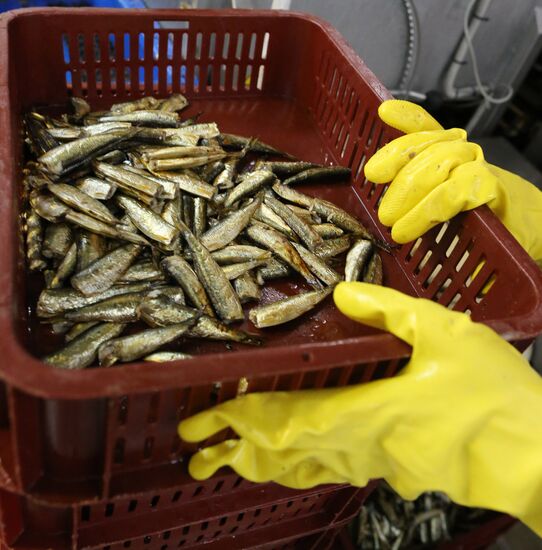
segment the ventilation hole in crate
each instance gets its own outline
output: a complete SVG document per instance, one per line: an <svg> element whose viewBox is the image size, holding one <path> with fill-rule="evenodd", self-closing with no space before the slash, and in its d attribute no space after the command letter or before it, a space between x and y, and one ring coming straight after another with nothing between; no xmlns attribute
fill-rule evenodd
<svg viewBox="0 0 542 550"><path fill-rule="evenodd" d="M438 263L440 264L437 264L428 277L423 283L423 288L427 289L430 284L431 284L438 274L442 269L442 264Z"/></svg>
<svg viewBox="0 0 542 550"><path fill-rule="evenodd" d="M202 494L204 490L204 486L201 485L197 487L193 494L193 497L196 497Z"/></svg>
<svg viewBox="0 0 542 550"><path fill-rule="evenodd" d="M496 274L492 273L488 279L483 284L481 288L478 292L475 298L475 302L478 304L482 302L484 298L485 298L497 279Z"/></svg>
<svg viewBox="0 0 542 550"><path fill-rule="evenodd" d="M266 525L272 521L272 518L268 518L264 521L263 521L261 525L264 526Z"/></svg>
<svg viewBox="0 0 542 550"><path fill-rule="evenodd" d="M69 70L68 69L65 73L65 77L66 87L70 89L72 88L72 72Z"/></svg>
<svg viewBox="0 0 542 550"><path fill-rule="evenodd" d="M187 87L187 67L183 64L180 69L180 89L183 93L186 91Z"/></svg>
<svg viewBox="0 0 542 550"><path fill-rule="evenodd" d="M224 35L222 50L222 58L224 59L228 59L229 55L230 39L230 33L226 32Z"/></svg>
<svg viewBox="0 0 542 550"><path fill-rule="evenodd" d="M230 529L229 533L231 534L235 533L238 529L240 527L236 526L234 526Z"/></svg>
<svg viewBox="0 0 542 550"><path fill-rule="evenodd" d="M119 425L125 425L127 420L129 400L128 396L121 396L118 401L118 411L117 420Z"/></svg>
<svg viewBox="0 0 542 550"><path fill-rule="evenodd" d="M131 38L129 33L124 33L123 44L123 56L125 61L129 61L131 58L130 56Z"/></svg>
<svg viewBox="0 0 542 550"><path fill-rule="evenodd" d="M262 511L263 510L259 508L255 510L253 515L255 518L260 516Z"/></svg>
<svg viewBox="0 0 542 550"><path fill-rule="evenodd" d="M201 529L202 531L207 530L208 526L209 526L209 522L208 521L204 521L201 525Z"/></svg>
<svg viewBox="0 0 542 550"><path fill-rule="evenodd" d="M98 34L94 33L92 40L94 56L94 60L97 62L101 61L101 53L100 40Z"/></svg>
<svg viewBox="0 0 542 550"><path fill-rule="evenodd" d="M152 77L153 90L155 94L158 93L159 85L159 70L158 66L153 66Z"/></svg>
<svg viewBox="0 0 542 550"><path fill-rule="evenodd" d="M138 56L139 60L143 61L145 58L145 37L144 33L139 33L138 38Z"/></svg>
<svg viewBox="0 0 542 550"><path fill-rule="evenodd" d="M244 38L243 33L238 33L237 37L237 41L235 53L235 58L239 60L241 59L242 55Z"/></svg>
<svg viewBox="0 0 542 550"><path fill-rule="evenodd" d="M140 92L144 92L145 88L145 68L141 65L138 70L138 83Z"/></svg>
<svg viewBox="0 0 542 550"><path fill-rule="evenodd" d="M115 507L114 503L107 503L105 509L105 517L110 517L113 515Z"/></svg>
<svg viewBox="0 0 542 550"><path fill-rule="evenodd" d="M214 32L210 34L209 45L209 56L208 54L209 59L213 59L215 58L216 44L216 33Z"/></svg>
<svg viewBox="0 0 542 550"><path fill-rule="evenodd" d="M131 542L132 541L128 540L124 542L123 545L124 548L128 548L131 547Z"/></svg>
<svg viewBox="0 0 542 550"><path fill-rule="evenodd" d="M221 91L225 91L226 87L227 68L225 64L221 64L219 70L219 88Z"/></svg>
<svg viewBox="0 0 542 550"><path fill-rule="evenodd" d="M366 154L364 153L361 158L358 165L355 176L355 179L358 179L361 175L363 171L364 166L366 162Z"/></svg>
<svg viewBox="0 0 542 550"><path fill-rule="evenodd" d="M116 441L114 448L113 455L113 460L115 464L121 464L124 462L124 458L125 442L124 438L118 438Z"/></svg>
<svg viewBox="0 0 542 550"><path fill-rule="evenodd" d="M152 537L147 535L143 539L143 544L145 545L149 545L151 543L152 539Z"/></svg>
<svg viewBox="0 0 542 550"><path fill-rule="evenodd" d="M271 33L267 32L264 34L263 41L261 54L261 58L264 60L267 59L269 48L270 38L270 34Z"/></svg>
<svg viewBox="0 0 542 550"><path fill-rule="evenodd" d="M114 96L116 94L117 88L117 69L113 67L113 68L110 69L110 88Z"/></svg>
<svg viewBox="0 0 542 550"><path fill-rule="evenodd" d="M445 254L446 257L449 258L459 242L459 240L460 240L458 235L456 235L452 240L452 241L446 251Z"/></svg>
<svg viewBox="0 0 542 550"><path fill-rule="evenodd" d="M214 86L214 80L213 82L214 77L213 74L214 76L213 66L209 65L207 68L206 81L207 89L212 90Z"/></svg>
<svg viewBox="0 0 542 550"><path fill-rule="evenodd" d="M174 37L173 33L168 33L167 36L166 52L166 56L168 60L172 60L173 59L173 55Z"/></svg>
<svg viewBox="0 0 542 550"><path fill-rule="evenodd" d="M470 308L466 308L464 311L464 313L470 316L472 313L471 309Z"/></svg>
<svg viewBox="0 0 542 550"><path fill-rule="evenodd" d="M334 94L336 99L338 99L344 83L344 79L342 75L341 75L338 81L338 84Z"/></svg>
<svg viewBox="0 0 542 550"><path fill-rule="evenodd" d="M258 90L262 90L263 88L264 77L265 73L265 69L264 65L260 65L258 70L257 87Z"/></svg>
<svg viewBox="0 0 542 550"><path fill-rule="evenodd" d="M160 499L160 497L159 495L155 495L151 500L150 505L151 508L155 508L157 505Z"/></svg>
<svg viewBox="0 0 542 550"><path fill-rule="evenodd" d="M197 61L201 59L201 53L203 40L203 36L201 32L196 34L195 50L194 57Z"/></svg>
<svg viewBox="0 0 542 550"><path fill-rule="evenodd" d="M235 488L239 487L243 481L243 479L244 478L238 477L232 487Z"/></svg>
<svg viewBox="0 0 542 550"><path fill-rule="evenodd" d="M486 259L485 256L481 256L481 257L473 271L467 276L465 283L466 288L470 287L475 278L479 275L482 270L482 269L486 263Z"/></svg>
<svg viewBox="0 0 542 550"><path fill-rule="evenodd" d="M243 520L245 514L242 512L238 514L237 519L236 521L239 522Z"/></svg>
<svg viewBox="0 0 542 550"><path fill-rule="evenodd" d="M80 72L80 79L83 97L88 95L88 79L87 70L85 69L81 69Z"/></svg>
<svg viewBox="0 0 542 550"><path fill-rule="evenodd" d="M335 140L335 149L339 148L338 147L338 145L342 138L344 131L344 126L345 125L341 124L338 131L337 136Z"/></svg>
<svg viewBox="0 0 542 550"><path fill-rule="evenodd" d="M410 261L416 252L419 248L422 242L422 238L420 236L414 243L410 249L406 256L406 261Z"/></svg>
<svg viewBox="0 0 542 550"><path fill-rule="evenodd" d="M172 93L173 83L173 69L171 65L167 65L166 68L166 86L168 93Z"/></svg>
<svg viewBox="0 0 542 550"><path fill-rule="evenodd" d="M418 275L420 272L425 266L429 260L432 254L432 250L428 250L420 262L415 269L414 272L415 275Z"/></svg>
<svg viewBox="0 0 542 550"><path fill-rule="evenodd" d="M235 64L233 68L232 79L232 88L235 92L236 91L238 90L239 70L239 65Z"/></svg>
<svg viewBox="0 0 542 550"><path fill-rule="evenodd" d="M213 493L216 493L220 491L224 484L224 482L225 481L221 480L215 486L213 490Z"/></svg>
<svg viewBox="0 0 542 550"><path fill-rule="evenodd" d="M251 88L252 76L252 65L247 65L246 69L245 74L244 84L245 90L249 90Z"/></svg>
<svg viewBox="0 0 542 550"><path fill-rule="evenodd" d="M439 243L442 239L443 238L445 233L449 226L449 222L444 222L446 223L443 223L438 233L435 238L435 243Z"/></svg>
<svg viewBox="0 0 542 550"><path fill-rule="evenodd" d="M171 501L173 502L177 502L180 498L182 495L182 491L176 491L172 497Z"/></svg>
<svg viewBox="0 0 542 550"><path fill-rule="evenodd" d="M454 309L455 306L459 301L462 297L461 293L457 292L453 297L447 306L449 310L450 309Z"/></svg>
<svg viewBox="0 0 542 550"><path fill-rule="evenodd" d="M318 503L313 503L307 510L308 513L312 512L315 508L317 504Z"/></svg>
<svg viewBox="0 0 542 550"><path fill-rule="evenodd" d="M193 86L193 90L196 92L200 91L199 90L200 76L200 68L197 64L194 68Z"/></svg>
<svg viewBox="0 0 542 550"><path fill-rule="evenodd" d="M78 50L79 60L81 63L85 63L86 59L85 42L83 34L78 34L77 37L77 46Z"/></svg>
<svg viewBox="0 0 542 550"><path fill-rule="evenodd" d="M154 443L154 437L150 436L145 439L143 451L143 459L145 460L150 459L150 458L152 454Z"/></svg>
<svg viewBox="0 0 542 550"><path fill-rule="evenodd" d="M63 57L65 65L70 63L70 54L69 39L67 35L63 33L61 39L62 43Z"/></svg>
<svg viewBox="0 0 542 550"><path fill-rule="evenodd" d="M138 501L134 499L132 500L130 500L128 507L128 512L132 512L136 510L138 503Z"/></svg>
<svg viewBox="0 0 542 550"><path fill-rule="evenodd" d="M188 58L188 34L184 33L182 36L181 43L181 56L183 60L189 59Z"/></svg>
<svg viewBox="0 0 542 550"><path fill-rule="evenodd" d="M256 48L257 37L256 33L252 33L251 36L249 47L248 55L249 59L253 60L255 56Z"/></svg>
<svg viewBox="0 0 542 550"><path fill-rule="evenodd" d="M433 300L439 302L440 304L440 299L444 293L449 287L452 282L452 280L449 276L439 287L435 293Z"/></svg>
<svg viewBox="0 0 542 550"><path fill-rule="evenodd" d="M81 522L88 522L90 519L90 513L91 509L90 506L86 505L85 505L81 507Z"/></svg>
<svg viewBox="0 0 542 550"><path fill-rule="evenodd" d="M375 136L375 133L377 125L377 121L376 117L373 121L371 126L369 132L367 140L367 147L370 147L372 143Z"/></svg>
<svg viewBox="0 0 542 550"><path fill-rule="evenodd" d="M164 540L168 540L169 539L171 535L171 531L165 531L162 535L162 539Z"/></svg>
<svg viewBox="0 0 542 550"><path fill-rule="evenodd" d="M188 534L190 530L190 526L185 526L184 528L183 526L182 533L183 535L187 535Z"/></svg>
<svg viewBox="0 0 542 550"><path fill-rule="evenodd" d="M181 539L178 544L178 547L180 547L184 546L185 542L186 544L186 539Z"/></svg>
<svg viewBox="0 0 542 550"><path fill-rule="evenodd" d="M471 242L457 263L455 268L456 272L459 272L469 257L472 249L472 242Z"/></svg>
<svg viewBox="0 0 542 550"><path fill-rule="evenodd" d="M334 89L334 85L336 81L338 72L336 68L334 68L331 74L331 79L328 88L328 90L332 91Z"/></svg>
<svg viewBox="0 0 542 550"><path fill-rule="evenodd" d="M103 87L102 70L100 69L96 69L95 72L95 82L96 92L98 96L102 96L103 91Z"/></svg>
<svg viewBox="0 0 542 550"><path fill-rule="evenodd" d="M379 207L384 197L385 193L389 186L389 184L385 184L387 185L380 185L376 188L381 190L381 192L375 205L375 209L376 211ZM389 227L385 229L390 233L391 233L391 227L390 229Z"/></svg>
<svg viewBox="0 0 542 550"><path fill-rule="evenodd" d="M204 537L203 533L202 535L200 535L197 537L195 542L198 543L202 541Z"/></svg>
<svg viewBox="0 0 542 550"><path fill-rule="evenodd" d="M274 513L277 509L278 506L277 505L273 505L270 510L271 513Z"/></svg>
<svg viewBox="0 0 542 550"><path fill-rule="evenodd" d="M125 93L127 93L127 95L131 95L131 90L132 92L131 85L131 81L132 83L131 76L131 69L127 66L124 70L124 83Z"/></svg>
<svg viewBox="0 0 542 550"><path fill-rule="evenodd" d="M160 39L159 34L155 32L153 36L153 56L154 60L158 60L159 58L159 51Z"/></svg>
<svg viewBox="0 0 542 550"><path fill-rule="evenodd" d="M350 138L349 134L347 133L343 144L342 149L340 154L341 158L344 158L346 151Z"/></svg>

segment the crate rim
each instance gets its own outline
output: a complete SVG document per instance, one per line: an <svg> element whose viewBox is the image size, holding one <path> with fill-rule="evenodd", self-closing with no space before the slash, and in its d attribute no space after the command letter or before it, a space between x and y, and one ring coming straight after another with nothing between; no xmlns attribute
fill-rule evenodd
<svg viewBox="0 0 542 550"><path fill-rule="evenodd" d="M0 303L0 330L10 335L0 341L0 377L14 387L36 397L55 399L78 400L154 392L188 385L192 383L204 384L216 381L231 381L250 374L250 364L258 360L257 376L272 375L357 364L356 351L362 350L365 361L380 361L407 358L410 354L410 346L389 333L379 332L342 340L286 346L201 355L188 360L172 362L166 368L159 364L136 362L107 369L92 368L74 372L50 367L29 353L16 336L11 306L12 291ZM333 26L317 17L299 12L268 10L148 10L104 8L89 8L94 15L113 16L120 13L125 17L145 15L157 19L180 20L216 17L242 17L291 18L301 19L325 30L356 73L372 88L381 100L390 99L391 95ZM489 232L498 233L509 257L528 276L536 290L537 306L526 313L484 322L507 340L523 340L533 338L542 331L542 272L488 207L484 206L467 214L477 217ZM85 16L78 8L25 8L0 14L0 65L0 104L5 106L0 112L9 128L9 106L7 28L10 22L21 17L38 16L53 17L58 14ZM15 231L14 211L9 204L0 204L1 226L13 238ZM17 170L13 158L8 155L6 160L0 163L0 178L13 182ZM15 258L11 251L2 250L3 264L8 268L0 277L11 288L7 279L13 276ZM338 360L334 351L339 346L349 354L349 360ZM25 366L22 372L17 370L15 359L24 360ZM220 362L235 357L225 370Z"/></svg>

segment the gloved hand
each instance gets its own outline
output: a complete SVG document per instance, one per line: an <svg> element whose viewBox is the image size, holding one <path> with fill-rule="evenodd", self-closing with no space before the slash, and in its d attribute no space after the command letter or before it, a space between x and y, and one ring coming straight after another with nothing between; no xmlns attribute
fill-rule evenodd
<svg viewBox="0 0 542 550"><path fill-rule="evenodd" d="M379 105L379 116L384 122L406 134L390 142L370 158L365 167L365 175L371 181L378 184L391 183L382 200L378 213L380 221L385 225L392 227L392 238L401 244L412 241L439 223L450 219L459 212L487 204L535 261L542 263L542 192L521 177L485 162L482 149L476 144L468 142L466 132L456 128L444 130L436 120L420 106L406 101L390 100Z"/></svg>
<svg viewBox="0 0 542 550"><path fill-rule="evenodd" d="M363 487L370 479L385 478L403 498L413 499L426 490L444 491L457 503L494 509L516 515L542 536L542 380L517 351L486 326L472 322L467 315L450 311L433 302L409 297L392 289L357 282L338 284L333 297L340 310L352 319L393 333L413 347L412 359L398 377L346 388L250 394L219 405L182 422L179 427L180 436L191 443L203 440L229 426L241 437L200 451L191 458L189 472L196 479L206 479L222 466L229 465L243 477L256 482L274 481L290 487L305 488L324 483L348 483Z"/></svg>

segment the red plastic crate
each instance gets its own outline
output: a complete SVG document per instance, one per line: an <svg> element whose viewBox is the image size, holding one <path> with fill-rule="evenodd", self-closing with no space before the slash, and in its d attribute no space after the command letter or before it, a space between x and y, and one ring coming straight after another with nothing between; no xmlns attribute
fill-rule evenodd
<svg viewBox="0 0 542 550"><path fill-rule="evenodd" d="M0 490L0 516L2 524L2 539L7 548L20 549L28 548L108 550L127 549L164 550L176 548L193 548L205 545L205 549L284 548L296 540L310 536L314 542L327 540L356 514L375 484L363 489L348 487L325 486L307 491L292 490L273 484L248 487L232 494L189 500L175 499L175 494L145 495L120 498L98 504L58 507L37 503L30 498Z"/></svg>
<svg viewBox="0 0 542 550"><path fill-rule="evenodd" d="M306 186L302 189L333 201L360 218L376 235L389 240L389 231L377 222L376 208L385 187L371 185L363 176L363 164L379 147L397 135L378 120L376 107L390 95L332 27L310 16L288 12L228 11L152 11L69 9L35 10L8 13L0 18L0 124L3 131L0 155L0 178L4 199L0 204L0 227L5 245L0 248L0 381L0 481L5 487L51 503L78 503L151 490L159 492L193 482L186 473L186 460L196 447L179 442L175 429L180 419L236 396L239 378L247 377L249 392L344 386L393 375L408 359L411 349L395 337L351 322L334 309L331 299L300 320L265 331L267 345L261 349L234 348L233 353L220 344L203 344L197 349L205 355L167 366L140 363L112 368L70 372L49 368L36 357L37 349L58 344L36 324L32 309L36 290L24 274L18 218L21 157L21 113L35 105L65 105L70 95L84 95L95 109L150 93L161 97L181 90L192 102L187 115L203 110L202 120L216 120L224 131L254 135L305 160L346 165L353 169L352 183ZM463 214L414 242L383 255L385 284L410 294L430 298L485 322L511 341L529 340L542 330L542 274L487 207ZM298 282L282 283L275 288L292 293ZM215 479L200 483L201 491L213 491ZM482 290L490 279L495 281L486 295ZM221 494L228 495L231 484L225 484ZM473 273L483 259L484 266L473 278ZM226 436L222 434L207 443L216 443Z"/></svg>

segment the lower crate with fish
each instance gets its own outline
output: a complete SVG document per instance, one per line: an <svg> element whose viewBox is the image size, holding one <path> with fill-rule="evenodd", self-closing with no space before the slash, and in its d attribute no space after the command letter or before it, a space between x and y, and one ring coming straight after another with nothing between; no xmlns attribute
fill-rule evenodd
<svg viewBox="0 0 542 550"><path fill-rule="evenodd" d="M541 275L527 255L487 208L462 214L413 243L396 247L375 213L385 186L373 186L363 175L364 162L396 133L378 120L377 107L389 94L332 28L315 18L294 13L226 11L136 11L50 9L15 12L0 17L0 123L6 134L0 149L0 180L4 197L0 227L6 245L0 248L1 277L0 296L0 483L5 489L65 507L153 490L160 493L187 484L202 492L214 490L218 477L197 483L188 476L185 463L196 447L181 441L175 432L180 419L243 393L346 386L394 375L409 360L410 348L396 338L350 321L337 311L329 295L305 295L306 302L280 312L288 322L275 325L276 313L267 304L290 296L321 291L310 286L332 286L335 275L312 258L311 246L324 239L326 255L349 248L342 233L356 233L338 223L335 208L368 229L378 250L371 273L374 279L408 294L424 297L461 311L467 311L513 341L528 341L542 329L539 310ZM300 266L314 264L302 276L268 280L270 274L284 274L285 266L277 262L255 267L264 284L258 305L244 303L243 320L226 328L243 333L237 338L264 339L264 346L193 338L155 351L128 332L114 337L133 339L103 346L101 367L71 370L46 364L41 358L59 353L66 336L52 333L50 323L41 323L36 311L57 315L49 298L68 291L68 300L90 296L111 282L93 269L74 279L75 288L49 289L38 303L45 277L25 271L25 222L23 114L36 111L59 120L82 97L94 113L116 104L147 101L145 120L181 128L178 118L153 112L166 101L179 101L179 94L189 100L181 119L228 135L219 147L229 152L221 172L213 176L232 202L241 191L271 184L269 172L282 180L259 193L243 195L234 223L258 207L259 220L248 228L251 241L203 253L196 236L202 227L202 194L215 186L204 181L194 193L194 178L174 178L178 187L190 186L183 232L183 257L162 252L176 239L167 220L154 235L158 254L139 251L142 259L121 275L129 279L107 288L141 284L140 279L161 278L163 261L170 276L186 280L195 262L213 260L205 291L221 280L231 299L229 276L245 280L233 289L252 297L261 287L243 277L256 247L280 257L281 245ZM194 161L158 157L169 152L141 151L141 167L126 164L119 154L100 150L101 160L93 159L95 172L65 186L56 177L75 167L70 159L47 156L43 165L51 182L32 196L37 209L60 205L64 224L89 226L90 233L111 231L111 213L116 219L112 238L125 241L106 262L110 274L152 239L147 221L153 219L153 193L134 189L136 171L176 172ZM300 175L287 173L291 159L268 156L264 170L252 171L242 185L227 189L238 150L263 144L299 159ZM139 313L159 324L156 314L186 315L176 284L173 290L148 296ZM100 307L85 303L66 309L66 317L53 328L63 331L62 323L90 323ZM102 180L122 188L116 209L109 212L74 197L73 188L105 204L113 188ZM73 259L67 241L48 284L60 282ZM69 123L46 134L56 140L79 139L82 125ZM358 267L368 251L361 244L347 263L349 278L369 275ZM224 302L218 291L211 305L233 319L242 317L235 300ZM232 219L210 234L211 227L203 234L210 248L230 234ZM227 471L216 493L227 497L237 476ZM218 328L199 310L193 320L202 332ZM318 173L320 181L311 181L314 165L346 167ZM295 246L269 220L284 231L304 235ZM139 348L136 358L177 359L163 364L135 359L132 344ZM37 230L36 218L27 219L29 245ZM202 295L193 290L183 291L184 300L193 304ZM133 124L124 115L95 124ZM164 126L146 134L151 137L172 135ZM66 243L66 227L50 241ZM325 298L302 316L293 317L321 297ZM229 436L224 432L206 442L211 445ZM121 304L131 313L135 305L124 297ZM322 218L307 231L308 216ZM199 141L184 146L219 148ZM145 133L137 120L132 137ZM159 183L158 194L167 193L168 184ZM235 266L216 272L218 262ZM240 145L237 136L254 137ZM290 224L284 224L286 203ZM94 351L87 365L96 365ZM342 265L330 266L342 275ZM187 169L199 173L201 165Z"/></svg>
<svg viewBox="0 0 542 550"><path fill-rule="evenodd" d="M283 548L286 544L310 536L312 542L318 541L316 548L322 548L323 541L349 521L357 512L372 488L359 489L342 486L327 486L307 491L292 490L273 484L257 485L245 483L245 487L238 487L228 496L217 495L203 496L178 490L158 494L148 493L94 504L60 507L52 507L25 497L0 490L0 514L2 522L2 541L6 548L53 548L57 550L143 548L147 550L174 548L242 548Z"/></svg>

